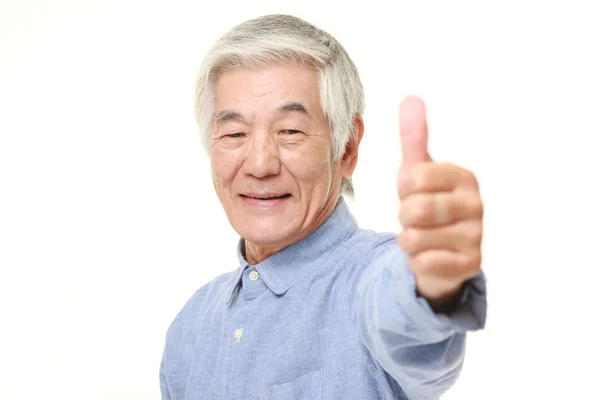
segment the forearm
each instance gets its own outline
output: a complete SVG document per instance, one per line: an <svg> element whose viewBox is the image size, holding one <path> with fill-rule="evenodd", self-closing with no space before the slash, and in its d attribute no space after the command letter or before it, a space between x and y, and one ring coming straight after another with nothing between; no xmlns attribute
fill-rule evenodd
<svg viewBox="0 0 600 400"><path fill-rule="evenodd" d="M404 256L394 249L387 249L377 260L367 267L359 288L358 299L358 323L363 342L374 358L400 385L410 399L436 399L447 390L458 378L464 357L467 331L482 328L485 317L485 291L479 293L470 284L466 285L454 311L448 315L435 313L425 299L418 296L413 275L405 262Z"/></svg>

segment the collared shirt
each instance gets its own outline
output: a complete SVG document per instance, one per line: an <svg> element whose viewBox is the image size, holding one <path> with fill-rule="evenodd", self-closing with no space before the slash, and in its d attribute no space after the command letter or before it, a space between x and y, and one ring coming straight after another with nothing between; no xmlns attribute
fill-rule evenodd
<svg viewBox="0 0 600 400"><path fill-rule="evenodd" d="M450 316L434 313L425 300L416 295L414 275L408 267L406 255L398 248L395 233L378 233L360 228L342 198L328 219L310 235L253 266L249 266L242 255L243 239L238 246L239 268L233 272L222 275L198 290L188 301L169 327L160 372L160 384L163 400L221 400L274 399L278 400L361 399L437 399L457 380L464 359L466 332L483 328L486 314L486 289L483 275L467 282L458 308Z"/></svg>

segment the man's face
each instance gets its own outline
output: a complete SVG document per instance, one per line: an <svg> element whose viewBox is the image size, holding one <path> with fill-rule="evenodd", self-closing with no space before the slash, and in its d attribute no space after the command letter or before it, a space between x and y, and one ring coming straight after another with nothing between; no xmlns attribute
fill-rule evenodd
<svg viewBox="0 0 600 400"><path fill-rule="evenodd" d="M223 72L217 80L215 90L215 125L211 140L210 152L212 175L216 192L233 227L242 237L255 245L268 248L284 247L306 236L326 219L339 198L342 175L347 176L347 166L340 161L332 162L332 147L328 121L321 109L317 71L307 67L276 64L259 70L234 69Z"/></svg>

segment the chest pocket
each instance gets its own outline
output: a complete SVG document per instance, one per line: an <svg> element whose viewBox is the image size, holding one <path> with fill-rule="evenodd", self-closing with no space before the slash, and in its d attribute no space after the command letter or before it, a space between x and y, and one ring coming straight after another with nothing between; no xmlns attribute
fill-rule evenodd
<svg viewBox="0 0 600 400"><path fill-rule="evenodd" d="M321 400L323 373L323 368L307 373L293 380L282 383L271 385L262 389L260 400Z"/></svg>

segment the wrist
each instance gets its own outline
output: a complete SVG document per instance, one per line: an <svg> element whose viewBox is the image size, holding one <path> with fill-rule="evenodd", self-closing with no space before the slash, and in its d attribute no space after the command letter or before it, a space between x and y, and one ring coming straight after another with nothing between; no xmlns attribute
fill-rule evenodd
<svg viewBox="0 0 600 400"><path fill-rule="evenodd" d="M450 314L458 307L463 291L463 282L450 284L446 282L438 282L431 284L426 284L424 281L417 278L417 283L416 290L418 296L424 298L434 312L444 314Z"/></svg>

